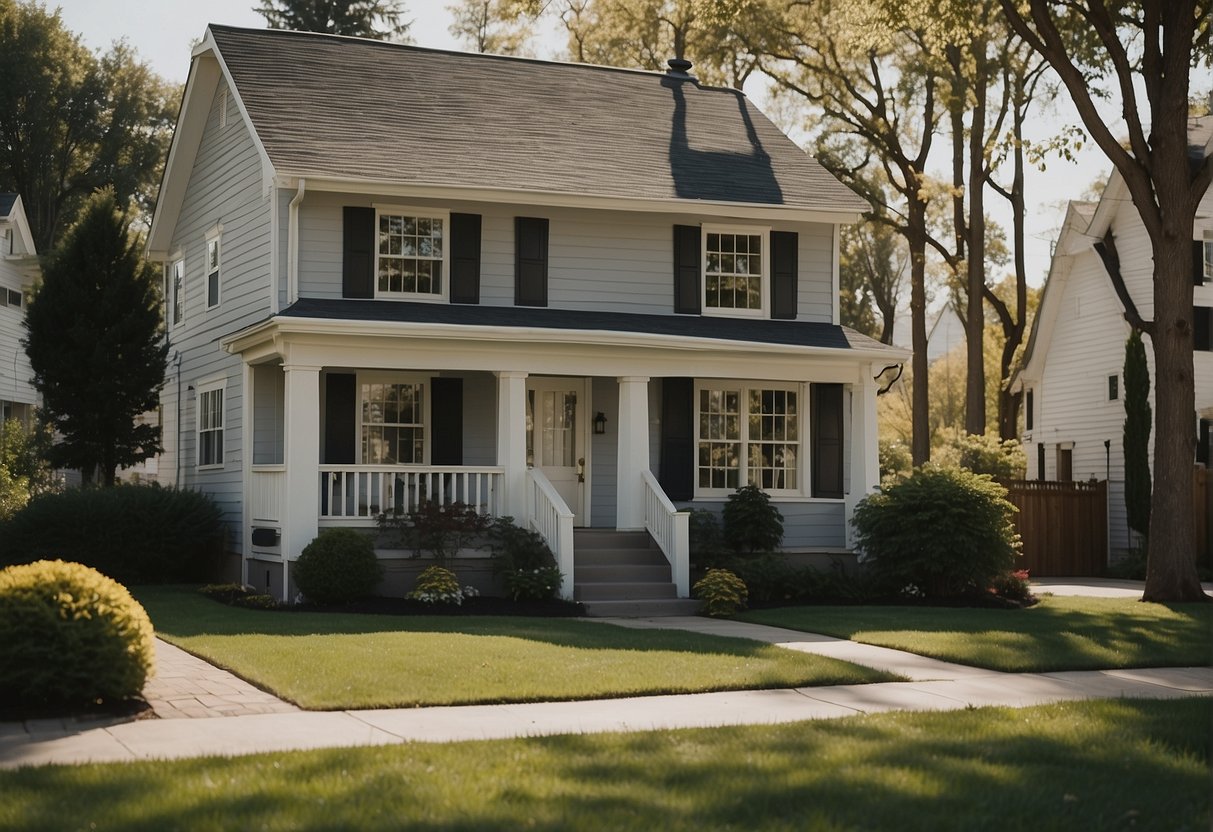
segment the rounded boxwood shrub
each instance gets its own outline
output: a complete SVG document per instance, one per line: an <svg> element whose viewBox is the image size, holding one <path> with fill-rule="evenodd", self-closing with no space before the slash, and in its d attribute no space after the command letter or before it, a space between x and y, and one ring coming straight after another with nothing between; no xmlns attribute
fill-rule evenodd
<svg viewBox="0 0 1213 832"><path fill-rule="evenodd" d="M353 529L345 528L324 529L302 552L299 559L293 564L292 572L295 582L307 601L319 604L341 604L371 595L382 578L382 568L376 556L371 538Z"/></svg>
<svg viewBox="0 0 1213 832"><path fill-rule="evenodd" d="M120 701L139 695L152 668L154 655L153 628L145 611L122 585L87 566L56 560L13 566L0 570L0 686L0 704L9 707L79 707Z"/></svg>
<svg viewBox="0 0 1213 832"><path fill-rule="evenodd" d="M884 591L928 598L953 598L985 590L997 580L1015 569L1020 543L1013 521L1015 507L1006 499L1007 491L990 477L959 469L929 466L915 470L908 478L862 500L855 510L853 522L864 563Z"/></svg>
<svg viewBox="0 0 1213 832"><path fill-rule="evenodd" d="M749 555L772 552L780 548L784 533L782 514L771 502L769 496L755 485L746 485L730 494L722 511L724 541L736 554Z"/></svg>
<svg viewBox="0 0 1213 832"><path fill-rule="evenodd" d="M746 606L748 592L745 583L731 571L724 569L709 569L704 576L693 587L694 594L705 602L703 611L714 617L729 617Z"/></svg>
<svg viewBox="0 0 1213 832"><path fill-rule="evenodd" d="M227 532L221 510L211 498L198 492L146 485L125 485L108 488L85 488L38 496L0 525L0 566L57 558L85 564L124 584L206 581L217 575Z"/></svg>
<svg viewBox="0 0 1213 832"><path fill-rule="evenodd" d="M414 590L408 594L407 598L430 604L441 603L447 603L461 605L464 595L463 591L454 572L442 566L434 565L423 570L418 577Z"/></svg>

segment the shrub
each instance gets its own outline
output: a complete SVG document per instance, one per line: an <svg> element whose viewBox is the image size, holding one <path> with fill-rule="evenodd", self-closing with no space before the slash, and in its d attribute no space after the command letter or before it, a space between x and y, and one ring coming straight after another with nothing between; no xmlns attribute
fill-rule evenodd
<svg viewBox="0 0 1213 832"><path fill-rule="evenodd" d="M306 600L319 604L341 604L371 595L382 578L382 568L375 554L373 544L368 536L353 529L345 528L324 529L312 542L307 545L294 565L292 572L296 583Z"/></svg>
<svg viewBox="0 0 1213 832"><path fill-rule="evenodd" d="M512 517L505 516L493 521L488 533L495 571L507 575L516 571L529 571L555 568L557 564L554 556L543 537L533 530L517 526Z"/></svg>
<svg viewBox="0 0 1213 832"><path fill-rule="evenodd" d="M995 578L990 587L990 592L1002 598L1014 601L1028 601L1033 597L1031 591L1029 580L1029 572L1025 568L1005 573Z"/></svg>
<svg viewBox="0 0 1213 832"><path fill-rule="evenodd" d="M768 495L755 485L745 485L729 496L722 513L724 528L723 532L725 541L734 552L740 554L764 553L774 551L780 547L783 537L782 514L772 505Z"/></svg>
<svg viewBox="0 0 1213 832"><path fill-rule="evenodd" d="M0 565L27 563L41 559L60 558L88 565L122 583L194 582L210 578L217 574L226 534L221 511L211 498L197 492L156 486L128 485L107 488L76 489L37 496L0 526Z"/></svg>
<svg viewBox="0 0 1213 832"><path fill-rule="evenodd" d="M531 569L518 569L504 573L504 582L507 596L516 601L533 600L544 600L554 597L561 585L562 574L556 566Z"/></svg>
<svg viewBox="0 0 1213 832"><path fill-rule="evenodd" d="M987 474L1000 479L1022 479L1026 472L1026 456L1020 442L1014 439L1001 441L995 436L962 434L951 439L936 453L936 460L940 466L962 468L977 474Z"/></svg>
<svg viewBox="0 0 1213 832"><path fill-rule="evenodd" d="M251 609L277 609L281 606L278 600L267 594L259 594L250 586L234 583L204 585L198 589L199 593L219 602L233 606Z"/></svg>
<svg viewBox="0 0 1213 832"><path fill-rule="evenodd" d="M431 604L444 603L461 605L464 595L454 571L435 565L427 568L419 575L414 590L405 597Z"/></svg>
<svg viewBox="0 0 1213 832"><path fill-rule="evenodd" d="M912 456L909 448L901 440L880 439L878 446L879 468L882 481L890 479L895 481L909 474L912 469Z"/></svg>
<svg viewBox="0 0 1213 832"><path fill-rule="evenodd" d="M492 518L479 513L475 507L457 501L446 505L428 500L421 503L416 510L405 513L393 512L380 515L378 521L381 529L396 531L401 546L414 550L415 557L428 553L441 565L488 531L492 525Z"/></svg>
<svg viewBox="0 0 1213 832"><path fill-rule="evenodd" d="M1015 509L1006 499L1006 490L987 476L953 468L927 467L916 469L909 478L859 502L853 521L864 562L884 590L896 594L912 584L927 598L950 598L986 589L996 578L1014 570L1020 542L1012 521Z"/></svg>
<svg viewBox="0 0 1213 832"><path fill-rule="evenodd" d="M84 565L59 561L41 561L0 569L0 701L3 705L76 707L137 697L151 671L154 656L153 629L146 613L122 585Z"/></svg>
<svg viewBox="0 0 1213 832"><path fill-rule="evenodd" d="M709 569L703 578L693 586L694 594L705 602L703 611L713 617L728 617L745 607L748 594L745 583L731 571L723 569Z"/></svg>
<svg viewBox="0 0 1213 832"><path fill-rule="evenodd" d="M689 529L689 551L691 560L696 564L709 566L718 565L728 554L719 520L715 513L701 509L695 509L690 512L688 525Z"/></svg>

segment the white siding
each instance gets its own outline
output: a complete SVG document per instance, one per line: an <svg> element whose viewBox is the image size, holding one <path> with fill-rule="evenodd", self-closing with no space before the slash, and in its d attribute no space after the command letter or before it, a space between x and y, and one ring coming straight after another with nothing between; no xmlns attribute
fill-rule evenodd
<svg viewBox="0 0 1213 832"><path fill-rule="evenodd" d="M549 306L553 308L655 314L673 313L673 225L707 222L703 216L654 214L580 209L553 210L536 207L409 199L393 199L323 193L308 193L300 209L300 296L332 298L341 297L342 247L342 208L347 205L398 204L480 214L482 218L481 265L481 304L507 307L514 304L514 221L516 216L549 218ZM775 230L793 230L799 233L799 319L830 322L832 311L832 225L796 223L777 226ZM281 221L285 230L285 207Z"/></svg>
<svg viewBox="0 0 1213 832"><path fill-rule="evenodd" d="M21 342L25 336L24 322L28 289L32 284L36 267L33 263L9 259L0 254L0 292L14 291L23 292L22 306L0 305L0 401L5 401L32 404L36 402L36 394L31 382L33 373Z"/></svg>
<svg viewBox="0 0 1213 832"><path fill-rule="evenodd" d="M840 501L780 502L775 503L783 518L784 529L783 548L789 550L829 549L839 551L846 551L845 530L845 504ZM698 500L678 506L684 509L708 510L720 516L725 503L721 501L708 501Z"/></svg>
<svg viewBox="0 0 1213 832"><path fill-rule="evenodd" d="M270 202L262 186L261 161L231 96L222 95L222 84L214 99L174 233L171 251L183 253L185 270L184 320L169 329L171 348L182 355L179 369L172 365L162 398L167 426L160 478L170 483L178 471L177 484L205 491L219 502L229 523L238 528L241 520L243 467L242 430L243 397L241 359L227 354L218 346L218 339L265 317L269 310ZM224 412L224 466L219 469L196 471L196 432L195 391L188 388L219 378L225 379ZM207 232L221 224L221 304L215 309L206 310L204 262ZM220 129L218 108L221 101L228 102L227 126ZM240 547L240 535L232 535L233 546ZM180 403L180 430L175 424Z"/></svg>

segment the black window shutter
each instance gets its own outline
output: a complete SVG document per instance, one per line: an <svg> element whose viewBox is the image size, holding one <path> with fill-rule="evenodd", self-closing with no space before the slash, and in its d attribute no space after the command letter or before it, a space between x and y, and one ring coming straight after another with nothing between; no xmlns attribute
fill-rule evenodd
<svg viewBox="0 0 1213 832"><path fill-rule="evenodd" d="M1204 281L1204 240L1195 240L1192 244L1192 262L1193 280L1195 286L1203 285Z"/></svg>
<svg viewBox="0 0 1213 832"><path fill-rule="evenodd" d="M812 483L813 497L839 498L843 497L843 448L844 396L843 385L835 383L811 384L810 392Z"/></svg>
<svg viewBox="0 0 1213 832"><path fill-rule="evenodd" d="M1193 313L1194 322L1193 327L1193 349L1197 351L1208 351L1212 348L1210 326L1210 313L1213 313L1213 308L1198 306L1194 306Z"/></svg>
<svg viewBox="0 0 1213 832"><path fill-rule="evenodd" d="M515 282L515 304L519 306L547 306L548 256L548 239L549 221L545 218L515 217L516 228L515 247L516 259Z"/></svg>
<svg viewBox="0 0 1213 832"><path fill-rule="evenodd" d="M1025 400L1025 430L1032 430L1034 421L1034 391L1030 389L1026 391Z"/></svg>
<svg viewBox="0 0 1213 832"><path fill-rule="evenodd" d="M1038 475L1037 479L1040 481L1046 481L1046 476L1045 470L1046 464L1046 452L1044 443L1039 443L1037 446L1037 457Z"/></svg>
<svg viewBox="0 0 1213 832"><path fill-rule="evenodd" d="M786 319L791 320L797 318L798 250L798 236L796 232L771 231L770 236L771 296L771 317L775 319Z"/></svg>
<svg viewBox="0 0 1213 832"><path fill-rule="evenodd" d="M430 462L434 465L463 465L463 379L459 378L433 377L431 381L431 426L430 430L431 442Z"/></svg>
<svg viewBox="0 0 1213 832"><path fill-rule="evenodd" d="M375 212L373 208L348 206L343 208L343 271L342 298L374 298L374 282Z"/></svg>
<svg viewBox="0 0 1213 832"><path fill-rule="evenodd" d="M694 410L694 387L692 378L663 378L662 385L661 439L659 481L667 496L672 500L691 500L694 493L695 459Z"/></svg>
<svg viewBox="0 0 1213 832"><path fill-rule="evenodd" d="M473 214L451 213L450 218L450 236L448 257L450 257L450 299L451 303L478 304L480 300L481 215Z"/></svg>
<svg viewBox="0 0 1213 832"><path fill-rule="evenodd" d="M701 314L701 269L702 263L701 240L701 230L699 226L674 225L674 312L681 314Z"/></svg>
<svg viewBox="0 0 1213 832"><path fill-rule="evenodd" d="M325 444L323 458L325 464L356 464L357 410L357 380L355 374L329 373L325 375Z"/></svg>

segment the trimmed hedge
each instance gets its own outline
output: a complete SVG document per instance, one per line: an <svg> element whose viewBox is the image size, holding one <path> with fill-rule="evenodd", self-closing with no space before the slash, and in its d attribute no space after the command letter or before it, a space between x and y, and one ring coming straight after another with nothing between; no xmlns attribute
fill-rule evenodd
<svg viewBox="0 0 1213 832"><path fill-rule="evenodd" d="M138 696L153 666L154 649L152 624L143 608L122 585L84 565L59 561L43 561L0 569L0 702L3 706L32 707L78 707L115 702Z"/></svg>
<svg viewBox="0 0 1213 832"><path fill-rule="evenodd" d="M294 580L307 601L321 605L345 603L372 595L382 576L382 568L375 554L371 537L350 528L330 528L323 531L305 548L291 570Z"/></svg>
<svg viewBox="0 0 1213 832"><path fill-rule="evenodd" d="M209 497L198 492L143 485L126 485L109 488L76 489L37 497L0 526L0 567L57 558L83 563L124 584L204 581L217 575L227 533L220 509Z"/></svg>

